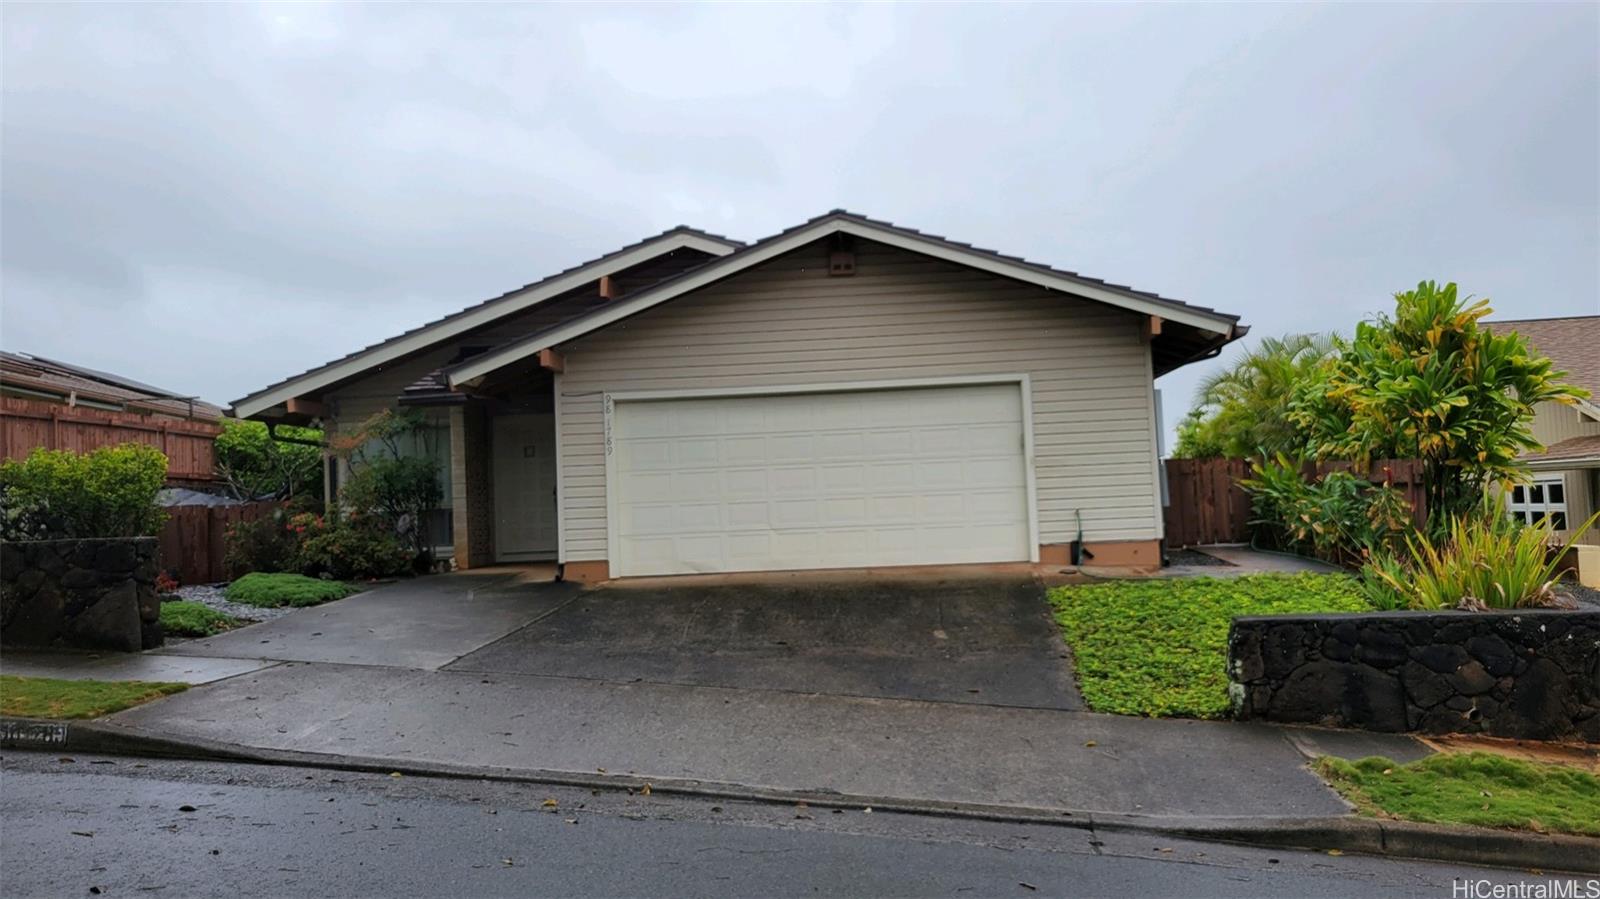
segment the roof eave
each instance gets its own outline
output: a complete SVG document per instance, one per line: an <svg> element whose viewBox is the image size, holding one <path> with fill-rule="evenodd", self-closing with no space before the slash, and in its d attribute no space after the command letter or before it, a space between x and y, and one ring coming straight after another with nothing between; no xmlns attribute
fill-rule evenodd
<svg viewBox="0 0 1600 899"><path fill-rule="evenodd" d="M414 353L465 332L536 305L606 274L633 266L681 248L694 249L715 256L725 256L743 246L736 241L681 226L554 275L350 355L311 370L234 401L228 409L237 418L253 418L274 408L292 397L304 395L349 378L375 366Z"/></svg>

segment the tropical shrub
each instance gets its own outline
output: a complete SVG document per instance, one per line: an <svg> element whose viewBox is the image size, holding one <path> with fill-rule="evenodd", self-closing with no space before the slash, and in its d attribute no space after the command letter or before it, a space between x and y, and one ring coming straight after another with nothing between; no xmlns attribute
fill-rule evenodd
<svg viewBox="0 0 1600 899"><path fill-rule="evenodd" d="M1542 448L1530 430L1536 404L1547 401L1574 402L1588 393L1560 381L1566 373L1553 370L1549 359L1531 353L1524 339L1514 332L1488 331L1479 322L1492 312L1487 300L1458 297L1457 285L1425 281L1414 290L1396 294L1395 312L1358 325L1355 337L1333 362L1315 371L1297 392L1287 417L1308 432L1317 457L1366 461L1379 457L1414 458L1424 462L1424 482L1430 518L1442 522L1471 510L1488 483L1520 478L1517 455Z"/></svg>
<svg viewBox="0 0 1600 899"><path fill-rule="evenodd" d="M338 517L296 516L296 524L291 525L300 542L294 560L295 569L306 575L344 580L392 577L407 573L411 567L414 557L411 551L400 543L390 528L378 519L353 515Z"/></svg>
<svg viewBox="0 0 1600 899"><path fill-rule="evenodd" d="M167 515L155 502L165 480L168 460L158 449L144 444L129 443L81 454L65 450L35 449L27 458L0 463L0 501L5 502L6 512L0 519L6 526L5 539L150 537L158 533Z"/></svg>
<svg viewBox="0 0 1600 899"><path fill-rule="evenodd" d="M318 445L324 437L320 429L280 426L276 428L278 440L262 422L223 418L221 432L215 441L216 471L235 498L251 500L280 499L315 505L321 497L323 451Z"/></svg>
<svg viewBox="0 0 1600 899"><path fill-rule="evenodd" d="M1309 443L1307 431L1288 415L1299 386L1339 349L1335 338L1325 334L1292 334L1279 338L1266 338L1227 368L1207 378L1198 386L1192 409L1179 426L1174 456L1180 458L1226 457L1230 458L1271 457L1281 453L1299 455L1305 451Z"/></svg>
<svg viewBox="0 0 1600 899"><path fill-rule="evenodd" d="M1397 545L1411 525L1411 508L1402 495L1388 484L1375 484L1345 471L1329 472L1316 481L1307 481L1299 463L1283 455L1252 465L1255 476L1240 483L1251 496L1255 518L1252 523L1269 531L1284 547L1305 551L1330 562L1353 567L1361 564L1371 553Z"/></svg>
<svg viewBox="0 0 1600 899"><path fill-rule="evenodd" d="M1558 569L1566 550L1551 552L1551 547L1559 543L1547 520L1525 525L1506 515L1501 498L1486 499L1471 513L1451 518L1446 538L1437 544L1420 533L1407 536L1404 553L1378 554L1361 572L1369 601L1381 608L1440 609L1507 609L1554 604ZM1599 512L1574 531L1570 538L1575 541L1600 517Z"/></svg>

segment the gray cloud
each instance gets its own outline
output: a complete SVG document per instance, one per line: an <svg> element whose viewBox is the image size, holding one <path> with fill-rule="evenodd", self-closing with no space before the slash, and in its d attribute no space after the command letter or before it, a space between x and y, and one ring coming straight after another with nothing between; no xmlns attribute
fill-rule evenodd
<svg viewBox="0 0 1600 899"><path fill-rule="evenodd" d="M751 239L837 205L1244 315L1258 333L1345 328L1421 278L1449 278L1494 301L1503 317L1600 312L1600 12L1594 5L825 6L7 5L4 15L4 105L0 112L0 342L223 400L681 221ZM1197 370L1165 377L1169 422L1182 413Z"/></svg>

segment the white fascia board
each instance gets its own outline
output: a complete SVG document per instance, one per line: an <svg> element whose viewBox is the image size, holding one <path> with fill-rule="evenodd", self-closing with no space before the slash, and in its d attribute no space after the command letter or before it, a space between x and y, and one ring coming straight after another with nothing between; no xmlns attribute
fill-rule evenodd
<svg viewBox="0 0 1600 899"><path fill-rule="evenodd" d="M1595 405L1591 400L1576 400L1575 404L1580 414L1600 422L1600 406Z"/></svg>
<svg viewBox="0 0 1600 899"><path fill-rule="evenodd" d="M409 335L377 346L352 358L309 372L275 388L248 397L234 404L234 414L242 420L299 396L356 375L370 368L410 354L538 304L607 274L625 269L679 249L693 249L716 256L726 256L738 247L692 234L674 233L644 244L626 252L603 258L547 282L543 282Z"/></svg>
<svg viewBox="0 0 1600 899"><path fill-rule="evenodd" d="M1600 469L1600 456L1587 456L1534 461L1523 463L1529 471L1538 472L1595 469Z"/></svg>
<svg viewBox="0 0 1600 899"><path fill-rule="evenodd" d="M1227 336L1233 334L1234 322L1227 318L1179 308L988 256L984 253L962 250L920 237L844 219L830 219L798 231L785 238L712 263L668 285L618 301L600 313L555 330L536 341L521 342L471 358L447 373L451 387L472 381L544 349L553 348L672 299L782 255L834 233L844 233L1118 307L1155 316Z"/></svg>

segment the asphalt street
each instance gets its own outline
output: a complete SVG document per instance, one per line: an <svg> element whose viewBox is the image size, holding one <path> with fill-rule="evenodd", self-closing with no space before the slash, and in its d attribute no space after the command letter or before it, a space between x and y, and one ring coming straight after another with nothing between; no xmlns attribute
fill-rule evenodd
<svg viewBox="0 0 1600 899"><path fill-rule="evenodd" d="M1530 874L1312 852L1274 851L1069 828L669 797L483 781L384 776L298 768L10 752L0 766L0 891L6 896L705 896L1390 896L1449 897L1452 879L1540 880Z"/></svg>

